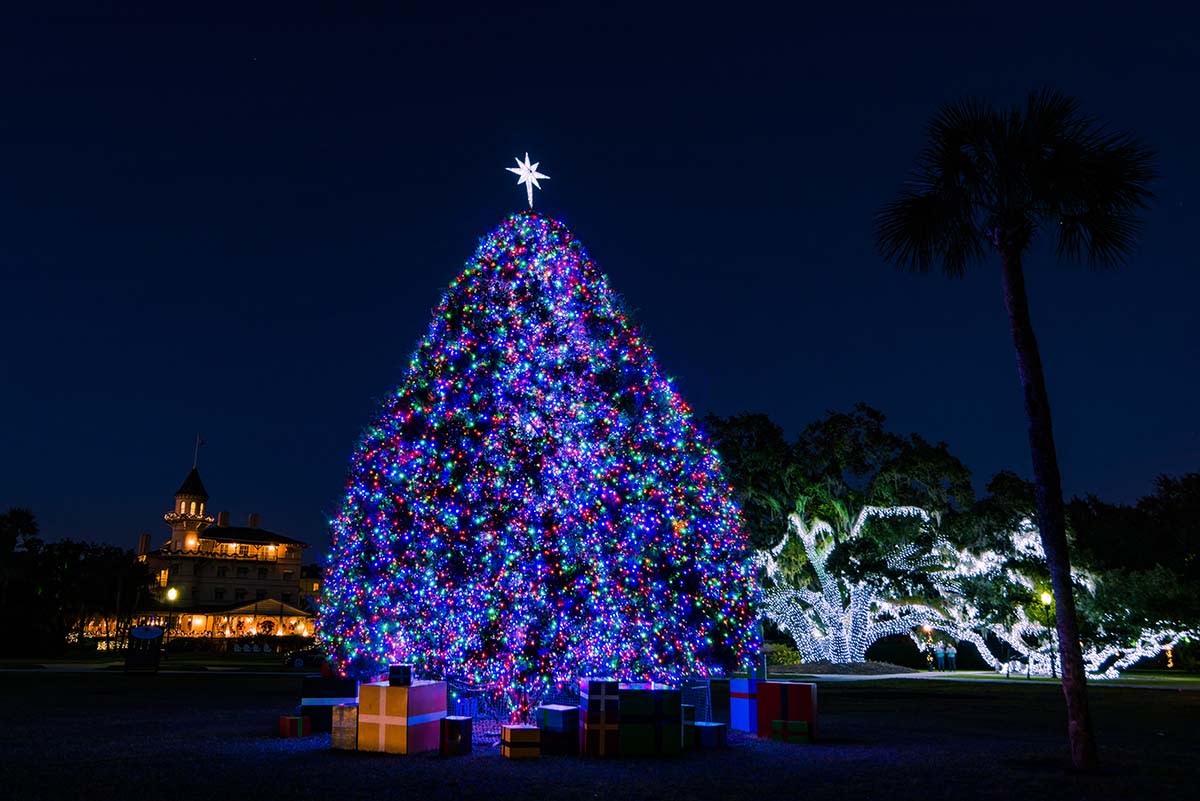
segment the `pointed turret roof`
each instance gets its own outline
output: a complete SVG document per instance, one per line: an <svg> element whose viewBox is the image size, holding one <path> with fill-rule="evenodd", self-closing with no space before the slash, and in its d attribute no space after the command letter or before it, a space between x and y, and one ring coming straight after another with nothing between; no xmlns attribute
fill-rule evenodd
<svg viewBox="0 0 1200 801"><path fill-rule="evenodd" d="M198 497L207 500L209 496L202 482L197 468L193 467L178 490L175 494L176 496L183 495Z"/></svg>

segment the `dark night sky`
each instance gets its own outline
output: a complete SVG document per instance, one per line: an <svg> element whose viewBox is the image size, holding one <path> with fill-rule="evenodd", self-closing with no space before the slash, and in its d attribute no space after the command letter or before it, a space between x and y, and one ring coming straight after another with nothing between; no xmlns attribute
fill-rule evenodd
<svg viewBox="0 0 1200 801"><path fill-rule="evenodd" d="M527 150L550 176L537 207L566 221L610 276L697 412L766 411L793 433L828 410L864 401L884 409L896 429L947 441L983 481L1001 467L1029 473L1021 400L995 262L960 281L899 273L880 261L870 239L872 213L896 191L922 141L922 125L939 103L972 92L1008 105L1042 84L1064 89L1116 127L1134 130L1159 149L1162 174L1141 247L1125 271L1101 274L1056 264L1043 248L1029 262L1031 302L1047 368L1066 491L1128 501L1147 491L1155 475L1200 469L1196 400L1200 384L1196 187L1200 182L1196 100L1200 66L1196 19L1139 5L969 4L852 14L754 12L739 2L720 14L538 8L501 15L462 8L329 21L284 4L248 20L70 13L54 19L5 18L0 26L0 507L31 506L48 537L88 538L133 546L140 531L166 536L161 516L191 463L194 433L204 432L201 469L215 509L262 513L264 526L322 545L355 437L401 372L443 290L486 232L526 201L506 167Z"/></svg>

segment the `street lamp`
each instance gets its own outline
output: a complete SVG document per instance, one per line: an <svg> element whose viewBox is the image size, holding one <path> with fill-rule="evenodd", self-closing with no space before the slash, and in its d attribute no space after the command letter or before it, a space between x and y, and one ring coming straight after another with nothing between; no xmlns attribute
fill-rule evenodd
<svg viewBox="0 0 1200 801"><path fill-rule="evenodd" d="M1047 627L1050 633L1051 662L1052 678L1057 679L1057 674L1056 669L1057 655L1055 641L1055 617L1052 611L1053 596L1047 590L1040 593L1040 599L1044 609Z"/></svg>
<svg viewBox="0 0 1200 801"><path fill-rule="evenodd" d="M165 631L164 648L164 661L168 658L169 635L170 631L172 615L170 609L168 609ZM179 593L175 587L169 587L166 593L166 600L172 604L177 600Z"/></svg>

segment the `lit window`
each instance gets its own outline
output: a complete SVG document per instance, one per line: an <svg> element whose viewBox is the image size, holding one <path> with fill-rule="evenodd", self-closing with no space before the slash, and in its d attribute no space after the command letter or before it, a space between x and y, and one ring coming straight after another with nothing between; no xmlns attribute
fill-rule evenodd
<svg viewBox="0 0 1200 801"><path fill-rule="evenodd" d="M204 502L201 502L200 505L199 509L200 515L204 515Z"/></svg>
<svg viewBox="0 0 1200 801"><path fill-rule="evenodd" d="M167 569L163 569L159 571L158 580L158 585L161 587L166 587L168 582L168 578L169 574Z"/></svg>
<svg viewBox="0 0 1200 801"><path fill-rule="evenodd" d="M179 506L179 513L184 515L185 511L185 506L186 502L182 500L181 499Z"/></svg>
<svg viewBox="0 0 1200 801"><path fill-rule="evenodd" d="M195 516L197 509L197 505L195 501L193 501L192 500L190 509L191 509L190 513Z"/></svg>

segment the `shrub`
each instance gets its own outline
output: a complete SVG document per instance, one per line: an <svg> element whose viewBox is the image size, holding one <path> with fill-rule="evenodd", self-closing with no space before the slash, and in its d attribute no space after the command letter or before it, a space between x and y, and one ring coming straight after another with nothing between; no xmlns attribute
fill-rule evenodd
<svg viewBox="0 0 1200 801"><path fill-rule="evenodd" d="M791 646L782 644L772 644L767 647L767 659L768 665L783 665L798 664L802 662L801 656L797 649Z"/></svg>

